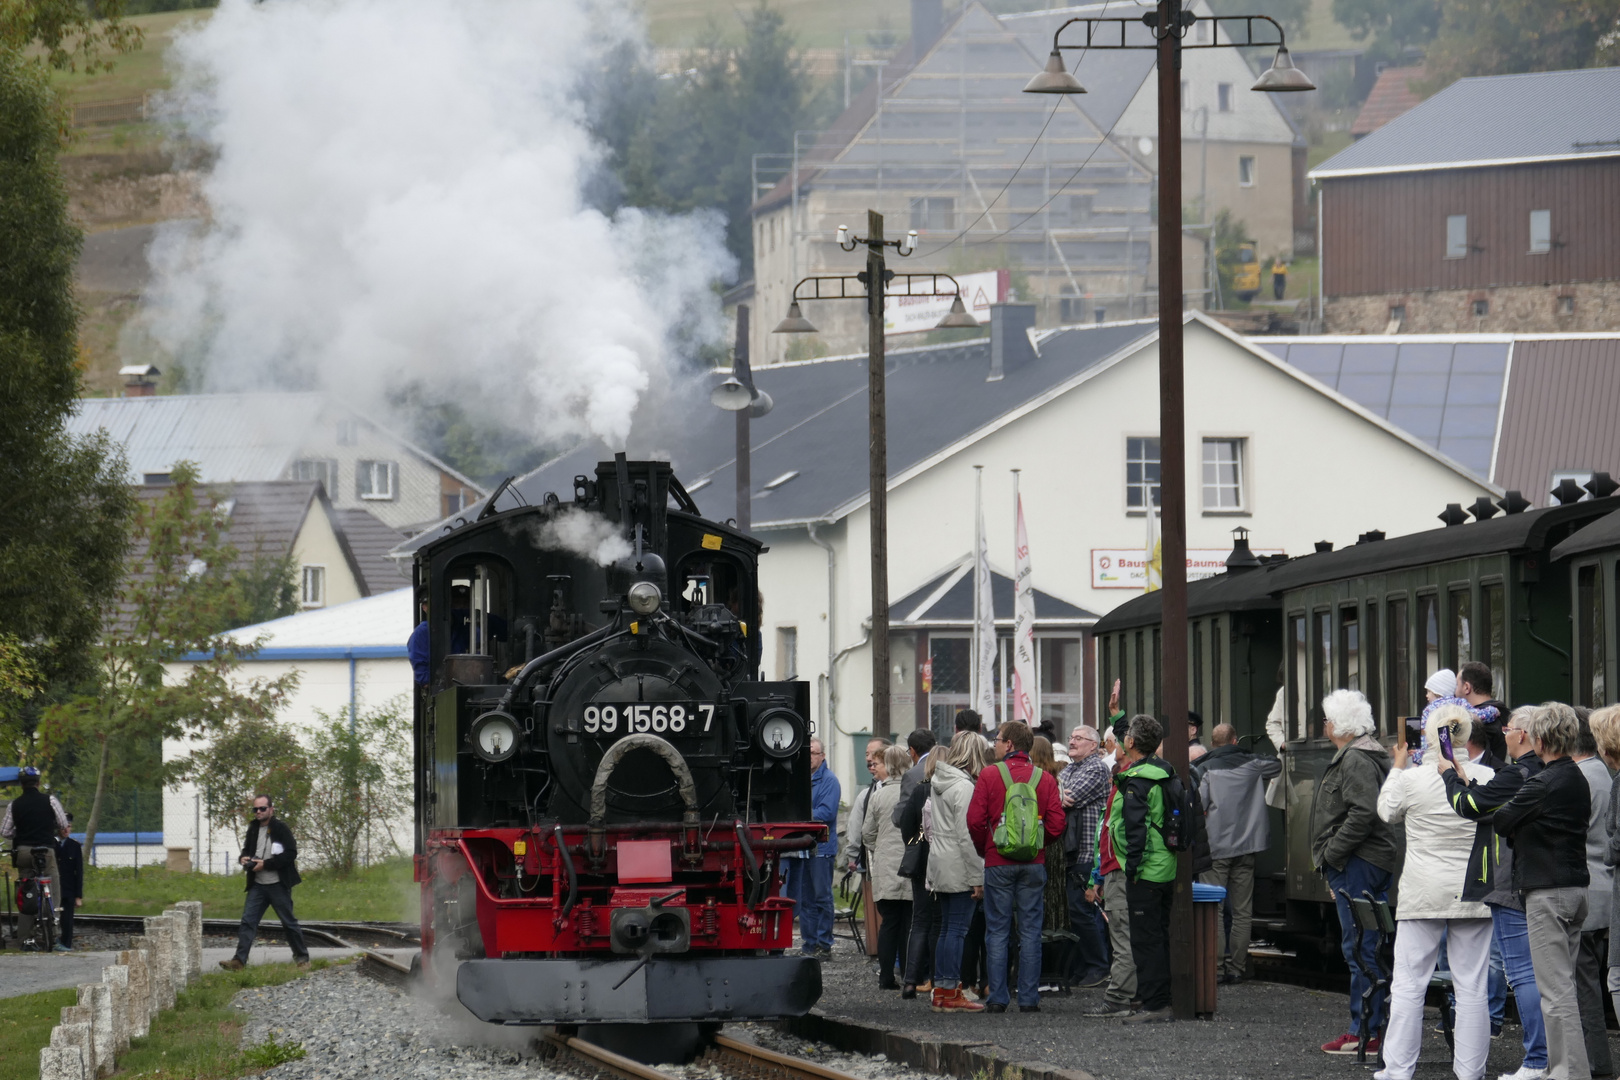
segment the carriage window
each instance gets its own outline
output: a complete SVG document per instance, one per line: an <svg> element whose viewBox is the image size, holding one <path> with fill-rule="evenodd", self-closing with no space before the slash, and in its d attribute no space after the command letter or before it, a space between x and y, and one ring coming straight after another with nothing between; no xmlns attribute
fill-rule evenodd
<svg viewBox="0 0 1620 1080"><path fill-rule="evenodd" d="M1499 583L1481 585L1481 611L1478 625L1483 639L1483 659L1491 667L1493 682L1493 693L1500 699L1507 700L1505 658L1506 638L1504 586Z"/></svg>
<svg viewBox="0 0 1620 1080"><path fill-rule="evenodd" d="M1412 707L1411 678L1412 667L1410 653L1411 647L1408 602L1405 598L1389 601L1387 605L1389 652L1391 730L1395 731L1394 718L1406 715Z"/></svg>
<svg viewBox="0 0 1620 1080"><path fill-rule="evenodd" d="M1417 628L1421 636L1421 654L1418 658L1423 665L1415 680L1420 684L1442 667L1438 596L1432 594L1418 597Z"/></svg>
<svg viewBox="0 0 1620 1080"><path fill-rule="evenodd" d="M1605 623L1603 609L1602 585L1597 564L1578 567L1577 576L1576 618L1577 632L1577 703L1588 708L1600 706L1605 703Z"/></svg>
<svg viewBox="0 0 1620 1080"><path fill-rule="evenodd" d="M1462 664L1474 659L1471 614L1471 595L1467 588L1451 590L1449 609L1451 623L1448 645L1452 648L1451 665L1454 671Z"/></svg>
<svg viewBox="0 0 1620 1080"><path fill-rule="evenodd" d="M1308 689L1306 684L1307 662L1306 620L1303 614L1289 616L1289 638L1287 682L1292 691L1289 698L1289 725L1295 739L1302 739L1306 737Z"/></svg>
<svg viewBox="0 0 1620 1080"><path fill-rule="evenodd" d="M1127 714L1133 711L1142 712L1147 710L1144 685L1145 681L1144 642L1144 633L1137 630L1134 641L1134 667L1132 680L1134 693L1131 702L1126 708Z"/></svg>
<svg viewBox="0 0 1620 1080"><path fill-rule="evenodd" d="M1109 719L1108 698L1112 692L1113 680L1117 677L1113 667L1112 656L1113 638L1104 636L1100 641L1100 675L1099 684L1102 692L1098 694L1100 722L1098 726L1100 731Z"/></svg>
<svg viewBox="0 0 1620 1080"><path fill-rule="evenodd" d="M1379 622L1376 602L1369 599L1366 609L1368 617L1362 632L1362 647L1363 651L1362 668L1366 684L1365 693L1369 701L1377 730L1382 730L1382 713L1379 641Z"/></svg>
<svg viewBox="0 0 1620 1080"><path fill-rule="evenodd" d="M1361 660L1358 609L1354 606L1340 608L1340 650L1339 683L1341 688L1361 691Z"/></svg>
<svg viewBox="0 0 1620 1080"><path fill-rule="evenodd" d="M1222 644L1223 638L1219 619L1212 619L1210 623L1210 653L1211 693L1209 722L1212 727L1223 722L1222 672L1223 654Z"/></svg>
<svg viewBox="0 0 1620 1080"><path fill-rule="evenodd" d="M1203 622L1194 620L1191 624L1191 644L1192 648L1191 663L1191 709L1202 717L1204 712L1203 688L1204 684L1203 648Z"/></svg>
<svg viewBox="0 0 1620 1080"><path fill-rule="evenodd" d="M1322 611L1315 614L1312 693L1312 720L1321 700L1333 689L1332 682L1335 674L1332 653L1332 612Z"/></svg>
<svg viewBox="0 0 1620 1080"><path fill-rule="evenodd" d="M1152 631L1152 662L1149 692L1151 700L1151 707L1145 710L1150 715L1158 716L1162 710L1161 694L1162 682L1161 630L1155 627Z"/></svg>

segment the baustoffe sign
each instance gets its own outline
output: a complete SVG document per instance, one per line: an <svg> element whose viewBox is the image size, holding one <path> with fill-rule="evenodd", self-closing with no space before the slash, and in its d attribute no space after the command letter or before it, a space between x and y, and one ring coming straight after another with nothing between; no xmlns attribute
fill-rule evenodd
<svg viewBox="0 0 1620 1080"><path fill-rule="evenodd" d="M892 291L885 299L885 335L892 336L934 330L950 309L953 297L894 295ZM982 324L990 321L990 304L1006 302L1009 273L1006 269L954 275L961 288L964 306ZM913 282L912 287L923 292L934 291L929 278ZM949 279L941 278L937 282L938 292L950 289ZM903 286L898 279L890 288L896 292ZM897 267L897 273L907 272L908 267Z"/></svg>
<svg viewBox="0 0 1620 1080"><path fill-rule="evenodd" d="M1099 589L1126 589L1143 590L1146 584L1144 548L1138 547L1122 549L1091 549L1092 587ZM1226 559L1230 554L1230 549L1189 549L1187 553L1187 580L1200 580L1224 572ZM1253 549L1257 556L1283 553L1281 549Z"/></svg>

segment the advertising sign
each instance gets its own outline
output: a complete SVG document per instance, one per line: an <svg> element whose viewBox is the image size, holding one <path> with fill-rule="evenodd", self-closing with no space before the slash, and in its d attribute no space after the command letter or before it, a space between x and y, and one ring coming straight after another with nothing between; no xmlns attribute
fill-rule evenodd
<svg viewBox="0 0 1620 1080"><path fill-rule="evenodd" d="M885 334L890 336L932 331L950 311L952 297L889 295L885 301ZM990 320L990 304L1005 302L1007 293L1009 272L1005 270L989 271L954 275L962 290L963 301L969 313L983 324ZM914 283L914 287L922 291L930 291L933 287L927 278ZM943 291L950 287L949 280L941 278L937 287ZM898 279L891 287L891 292L900 290L901 283ZM897 266L897 275L908 271L907 267Z"/></svg>
<svg viewBox="0 0 1620 1080"><path fill-rule="evenodd" d="M1120 549L1091 549L1092 587L1099 589L1131 589L1141 592L1145 587L1145 553L1141 547ZM1204 579L1225 571L1225 559L1231 554L1229 549L1189 549L1187 553L1187 577L1188 581ZM1253 552L1258 556L1262 555L1283 554L1282 549L1257 549Z"/></svg>

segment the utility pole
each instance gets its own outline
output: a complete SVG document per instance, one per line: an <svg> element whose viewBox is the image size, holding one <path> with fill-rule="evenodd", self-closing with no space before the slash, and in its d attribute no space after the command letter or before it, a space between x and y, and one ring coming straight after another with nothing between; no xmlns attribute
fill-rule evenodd
<svg viewBox="0 0 1620 1080"><path fill-rule="evenodd" d="M868 222L866 279L869 311L869 453L872 632L871 637L873 734L885 739L891 736L887 539L887 491L884 300L887 273L884 254L884 217L875 210L868 210Z"/></svg>

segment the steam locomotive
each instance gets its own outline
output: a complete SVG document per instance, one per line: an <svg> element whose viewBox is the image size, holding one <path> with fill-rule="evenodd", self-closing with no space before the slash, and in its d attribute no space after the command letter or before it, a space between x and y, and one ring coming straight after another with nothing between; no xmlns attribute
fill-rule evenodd
<svg viewBox="0 0 1620 1080"><path fill-rule="evenodd" d="M808 683L760 681L758 541L702 515L666 462L628 460L623 454L576 478L571 502L548 492L541 503L496 512L492 497L476 517L417 549L414 592L428 624L432 678L417 700L415 727L417 853L424 968L481 1020L506 1024L697 1024L803 1015L821 994L817 961L791 953L793 904L778 894L783 856L815 846L827 828L811 819Z"/></svg>

